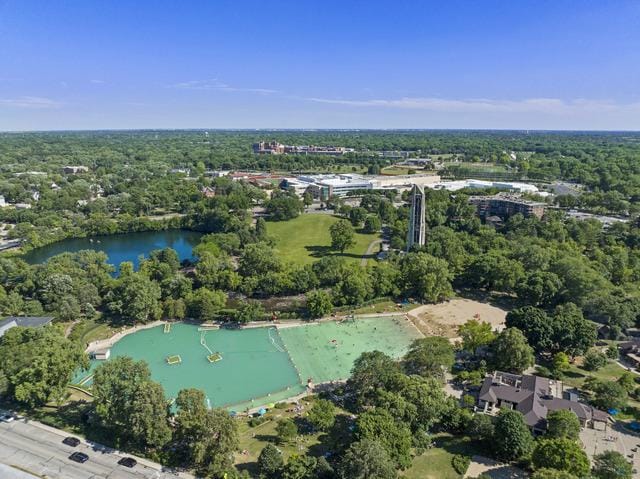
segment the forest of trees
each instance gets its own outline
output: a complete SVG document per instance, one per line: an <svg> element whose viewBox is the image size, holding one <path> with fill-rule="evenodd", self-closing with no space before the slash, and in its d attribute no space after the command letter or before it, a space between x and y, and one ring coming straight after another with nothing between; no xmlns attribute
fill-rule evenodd
<svg viewBox="0 0 640 479"><path fill-rule="evenodd" d="M442 380L456 360L456 382L476 386L486 373L496 369L520 373L537 363L549 377L560 377L574 357L584 357L585 368L596 371L618 352L594 349L600 325L607 339L618 340L640 320L640 223L636 215L640 201L640 135L628 133L408 132L341 132L147 131L127 132L0 134L0 192L8 202L29 202L31 209L2 208L0 218L9 228L8 237L23 240L23 251L65 238L182 227L206 233L194 250L195 263L181 263L173 249L154 250L135 271L131 263L120 264L117 278L103 253L87 251L57 255L44 264L29 264L16 252L0 254L0 312L4 315L52 315L57 323L103 322L112 326L133 326L158 319L245 322L271 318L268 298L296 296L290 316L311 320L328 315L336 308L353 308L380 298L433 303L469 293L498 297L510 304L505 329L498 334L483 322L471 321L459 329L462 341L457 351L443 338L431 337L415 342L402 360L397 361L379 352L367 352L357 359L348 383L316 403L307 418L314 428L336 435L334 457L299 456L283 462L275 446L263 449L259 463L261 478L393 478L441 432L469 436L495 458L523 462L539 477L587 477L591 466L576 441L573 417L554 417L546 437L534 440L518 413L502 412L495 420L472 413L464 398L460 405L445 394ZM287 221L303 213L307 202L273 185L269 191L247 183L209 176L207 170L329 171L339 165L358 165L376 171L387 162L374 153L380 150L406 150L417 156L449 154L468 162L506 163L533 178L577 182L585 188L577 198L556 197L557 204L627 215L628 220L605 227L597 220L568 219L562 210L548 210L542 219L513 216L497 227L484 225L468 202L468 192L426 191L427 245L404 253L408 211L405 194L365 192L356 207L334 197L326 203L339 218L329 232L332 253L305 265L287 263L277 256L275 242L267 233L266 221ZM231 455L237 448L237 425L223 410L207 410L200 390L181 390L174 411L168 411L162 386L153 381L148 366L126 358L107 362L95 372L90 432L113 438L113 443L173 465L190 467L206 477L234 477ZM25 409L67 401L66 387L77 369L88 365L78 326L65 329L58 324L46 329L11 329L0 340L0 395ZM337 145L356 148L358 152L340 157L253 155L250 144L265 137L291 144ZM386 228L392 249L384 261L348 262L340 255L352 245L354 230L376 233ZM629 396L640 397L632 377L615 382L585 380L590 402L603 409L624 406ZM617 456L604 455L595 459L593 477L604 478L611 467L627 472ZM355 417L346 439L335 414L338 407ZM283 442L297 434L296 424L284 422L277 427ZM85 165L90 171L76 175L62 174L64 165ZM252 209L262 207L266 217L252 221ZM213 198L200 193L204 186L216 189ZM189 169L189 176L171 169Z"/></svg>

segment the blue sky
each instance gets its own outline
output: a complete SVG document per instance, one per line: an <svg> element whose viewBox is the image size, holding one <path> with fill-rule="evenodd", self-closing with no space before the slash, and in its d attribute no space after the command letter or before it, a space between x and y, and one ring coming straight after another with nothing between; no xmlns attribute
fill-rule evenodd
<svg viewBox="0 0 640 479"><path fill-rule="evenodd" d="M398 0L184 1L62 1L0 0L0 130L171 128L488 128L511 129L617 129L640 130L640 1L601 0L407 1Z"/></svg>

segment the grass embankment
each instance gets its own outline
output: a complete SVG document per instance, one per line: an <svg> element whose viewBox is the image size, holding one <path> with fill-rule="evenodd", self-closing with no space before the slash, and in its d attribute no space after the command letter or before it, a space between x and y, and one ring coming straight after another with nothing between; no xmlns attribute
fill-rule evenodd
<svg viewBox="0 0 640 479"><path fill-rule="evenodd" d="M325 256L332 255L342 257L350 261L360 261L367 250L370 243L379 237L379 234L367 234L359 232L355 234L355 245L342 253L330 250L331 239L329 229L331 225L337 222L340 218L326 214L304 214L292 220L279 222L267 222L267 234L275 239L275 247L279 256L283 261L298 264L309 264Z"/></svg>
<svg viewBox="0 0 640 479"><path fill-rule="evenodd" d="M77 341L85 347L91 342L110 338L117 332L117 328L104 321L97 317L96 319L82 320L73 327L69 336L70 339Z"/></svg>

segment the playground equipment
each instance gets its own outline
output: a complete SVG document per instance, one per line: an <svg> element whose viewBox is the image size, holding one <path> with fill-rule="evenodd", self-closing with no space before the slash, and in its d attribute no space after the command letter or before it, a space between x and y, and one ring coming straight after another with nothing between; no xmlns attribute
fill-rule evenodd
<svg viewBox="0 0 640 479"><path fill-rule="evenodd" d="M218 352L213 352L208 346L206 342L205 336L206 336L207 329L203 329L205 330L201 330L201 334L200 341L201 345L209 352L209 355L207 355L207 359L210 363L214 363L219 361L222 360L222 355Z"/></svg>
<svg viewBox="0 0 640 479"><path fill-rule="evenodd" d="M167 363L170 365L178 364L182 362L181 356L179 355L171 355L166 358Z"/></svg>
<svg viewBox="0 0 640 479"><path fill-rule="evenodd" d="M212 363L222 360L222 356L221 354L216 352L207 356L207 360Z"/></svg>

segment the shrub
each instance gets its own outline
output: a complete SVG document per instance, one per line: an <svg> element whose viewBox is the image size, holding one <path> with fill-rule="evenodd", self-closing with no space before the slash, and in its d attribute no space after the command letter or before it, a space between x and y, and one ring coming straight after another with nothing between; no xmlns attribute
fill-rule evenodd
<svg viewBox="0 0 640 479"><path fill-rule="evenodd" d="M257 417L249 419L248 423L250 427L256 427L262 424L268 420L266 417Z"/></svg>
<svg viewBox="0 0 640 479"><path fill-rule="evenodd" d="M463 475L465 474L469 466L471 461L468 456L458 454L458 455L453 456L452 461L452 465L454 469L458 474Z"/></svg>

